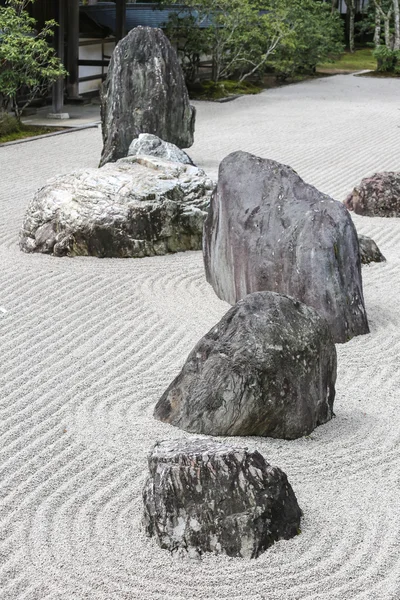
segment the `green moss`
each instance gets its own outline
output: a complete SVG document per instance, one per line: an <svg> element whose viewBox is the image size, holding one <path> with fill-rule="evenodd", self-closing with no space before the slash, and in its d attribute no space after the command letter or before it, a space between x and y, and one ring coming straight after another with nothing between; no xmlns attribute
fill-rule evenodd
<svg viewBox="0 0 400 600"><path fill-rule="evenodd" d="M354 53L346 52L331 62L322 63L317 66L318 69L330 69L350 71L367 70L367 69L374 70L377 68L377 62L372 53L374 49L370 48L362 48L356 50Z"/></svg>
<svg viewBox="0 0 400 600"><path fill-rule="evenodd" d="M225 80L217 82L207 80L202 82L188 86L190 98L192 99L211 100L217 100L234 95L255 94L261 92L263 88L249 82L240 82L232 80Z"/></svg>
<svg viewBox="0 0 400 600"><path fill-rule="evenodd" d="M51 133L62 130L63 128L52 127L34 126L21 124L17 124L17 128L12 129L7 131L7 133L3 133L3 135L0 135L0 144L4 143L37 136L46 134Z"/></svg>

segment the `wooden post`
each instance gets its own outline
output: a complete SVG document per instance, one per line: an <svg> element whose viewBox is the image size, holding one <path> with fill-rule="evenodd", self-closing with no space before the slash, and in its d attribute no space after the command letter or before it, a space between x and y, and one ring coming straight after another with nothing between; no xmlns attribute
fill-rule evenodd
<svg viewBox="0 0 400 600"><path fill-rule="evenodd" d="M115 33L116 43L125 37L126 31L126 4L127 4L126 0L116 0L116 29Z"/></svg>
<svg viewBox="0 0 400 600"><path fill-rule="evenodd" d="M68 0L68 14L67 43L67 69L69 74L67 88L68 98L75 99L79 98L79 67L78 63L79 59L79 0Z"/></svg>

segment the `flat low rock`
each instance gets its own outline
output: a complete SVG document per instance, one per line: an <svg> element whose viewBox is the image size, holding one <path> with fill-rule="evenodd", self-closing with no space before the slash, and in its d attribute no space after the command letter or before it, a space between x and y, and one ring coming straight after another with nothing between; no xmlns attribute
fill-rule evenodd
<svg viewBox="0 0 400 600"><path fill-rule="evenodd" d="M127 157L98 169L86 169L52 179L38 191L29 205L20 234L20 246L23 251L49 253L57 256L138 257L150 256L180 251L201 249L203 225L214 184L202 170L190 165L174 163L153 157Z"/></svg>
<svg viewBox="0 0 400 600"><path fill-rule="evenodd" d="M232 305L249 293L266 290L287 294L316 309L328 321L335 342L345 342L355 336L369 332L363 294L358 240L356 231L350 215L343 205L304 182L292 168L270 160L260 158L245 152L233 152L220 163L217 187L212 197L210 210L205 223L203 248L206 276L218 296Z"/></svg>
<svg viewBox="0 0 400 600"><path fill-rule="evenodd" d="M153 134L182 148L189 148L194 142L195 109L190 103L182 69L175 50L161 29L140 26L133 29L117 45L112 56L101 95L101 111L103 142L103 148L100 166L127 156L131 141L141 133Z"/></svg>
<svg viewBox="0 0 400 600"><path fill-rule="evenodd" d="M136 156L140 155L153 156L172 162L187 164L192 165L194 164L186 152L182 150L175 145L164 141L152 134L139 134L138 138L133 139L128 151L128 156Z"/></svg>
<svg viewBox="0 0 400 600"><path fill-rule="evenodd" d="M277 540L291 538L299 533L301 511L292 488L285 474L279 468L270 466L258 451L251 452L244 446L222 444L213 440L196 439L191 441L183 440L166 441L156 444L148 459L150 474L143 489L144 513L144 524L147 535L155 538L161 547L171 552L196 558L207 552L235 557L256 558Z"/></svg>
<svg viewBox="0 0 400 600"><path fill-rule="evenodd" d="M360 252L360 256L362 264L369 264L372 262L385 262L386 260L374 240L367 236L359 234L358 236Z"/></svg>
<svg viewBox="0 0 400 600"><path fill-rule="evenodd" d="M344 203L347 208L357 214L366 216L393 217L400 217L400 172L382 172L363 179L359 185L355 187L346 199Z"/></svg>
<svg viewBox="0 0 400 600"><path fill-rule="evenodd" d="M336 376L336 351L327 322L313 309L290 297L270 292L257 292L249 295L238 303L202 338L189 355L180 373L167 389L156 405L154 417L192 433L227 436L268 436L276 438L294 439L311 433L315 427L332 418Z"/></svg>

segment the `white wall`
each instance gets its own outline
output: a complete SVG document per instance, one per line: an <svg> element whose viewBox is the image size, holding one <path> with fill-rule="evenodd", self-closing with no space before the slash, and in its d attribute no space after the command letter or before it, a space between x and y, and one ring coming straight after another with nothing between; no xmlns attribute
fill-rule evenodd
<svg viewBox="0 0 400 600"><path fill-rule="evenodd" d="M79 77L84 77L94 75L99 75L99 79L79 83L79 94L85 93L98 90L102 81L101 79L102 67L79 66ZM88 46L80 46L79 51L79 58L82 60L102 60L102 47L101 40L95 40L97 44ZM115 47L115 42L109 42L104 44L104 53L110 57ZM103 72L107 73L107 67L105 67ZM79 41L88 41L83 39L82 39Z"/></svg>

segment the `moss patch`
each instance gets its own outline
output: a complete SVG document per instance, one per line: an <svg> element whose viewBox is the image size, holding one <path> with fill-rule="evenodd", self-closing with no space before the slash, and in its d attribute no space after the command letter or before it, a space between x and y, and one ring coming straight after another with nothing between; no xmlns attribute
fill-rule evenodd
<svg viewBox="0 0 400 600"><path fill-rule="evenodd" d="M0 144L27 138L32 137L38 136L63 130L65 128L53 127L35 126L29 125L19 124L16 129L7 132L0 136Z"/></svg>
<svg viewBox="0 0 400 600"><path fill-rule="evenodd" d="M346 52L336 59L331 62L322 63L317 66L317 70L331 71L343 71L374 70L377 68L377 60L372 56L373 48L362 48L356 50L354 53Z"/></svg>
<svg viewBox="0 0 400 600"><path fill-rule="evenodd" d="M360 74L356 76L363 77L386 78L400 78L400 73L394 72L393 72L371 71L371 72Z"/></svg>
<svg viewBox="0 0 400 600"><path fill-rule="evenodd" d="M262 91L262 87L246 81L241 82L230 80L225 80L217 82L208 80L193 84L188 86L189 94L191 99L208 100L219 100L230 96L252 94L256 94Z"/></svg>

